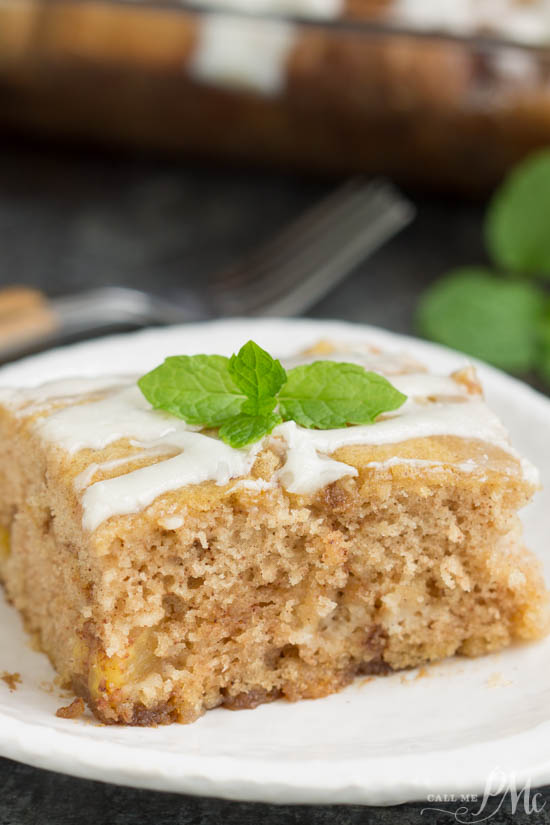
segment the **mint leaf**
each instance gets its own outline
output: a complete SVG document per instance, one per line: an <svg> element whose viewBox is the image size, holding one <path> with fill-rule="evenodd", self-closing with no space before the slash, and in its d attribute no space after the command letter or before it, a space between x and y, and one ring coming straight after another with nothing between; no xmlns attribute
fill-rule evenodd
<svg viewBox="0 0 550 825"><path fill-rule="evenodd" d="M550 151L546 150L532 156L515 168L495 194L489 207L485 225L486 242L491 256L496 264L502 269L517 273L534 274L550 278L550 235L549 226L550 204Z"/></svg>
<svg viewBox="0 0 550 825"><path fill-rule="evenodd" d="M139 379L138 384L143 394L155 409L161 409L185 420L188 424L206 427L217 427L227 420L239 414L246 399L246 394L242 392L231 376L229 368L229 358L217 355L204 355L186 356L171 356L161 365Z"/></svg>
<svg viewBox="0 0 550 825"><path fill-rule="evenodd" d="M274 411L275 407L277 406L277 402L276 398L269 397L265 397L260 399L246 399L240 411L249 415L267 415Z"/></svg>
<svg viewBox="0 0 550 825"><path fill-rule="evenodd" d="M200 427L218 427L220 438L231 446L239 448L260 440L284 420L294 419L301 426L324 429L352 424L372 423L380 413L399 408L407 398L382 377L355 364L321 361L295 368L287 374L279 362L250 340L230 359L216 355L178 356L167 358L164 363L139 379L138 386L155 409L161 409Z"/></svg>
<svg viewBox="0 0 550 825"><path fill-rule="evenodd" d="M281 417L274 413L264 415L253 415L241 414L231 419L221 426L219 430L219 435L221 439L232 447L239 448L246 446L259 440L266 435L272 432L273 428L282 422Z"/></svg>
<svg viewBox="0 0 550 825"><path fill-rule="evenodd" d="M275 397L286 380L286 373L279 361L273 358L253 341L248 341L240 350L238 354L231 357L229 364L229 372L235 383L247 397L243 411L253 415L271 413L276 405Z"/></svg>
<svg viewBox="0 0 550 825"><path fill-rule="evenodd" d="M422 298L418 309L417 324L420 333L428 338L486 361L506 370L519 372L533 368L537 355L537 329L544 310L545 300L542 292L530 283L503 280L493 277L490 272L480 267L472 267L455 270L429 288Z"/></svg>
<svg viewBox="0 0 550 825"><path fill-rule="evenodd" d="M283 419L296 421L302 427L324 429L343 427L349 424L371 424L381 413L398 409L407 398L391 385L389 381L379 374L367 371L360 365L330 361L319 361L312 364L300 366L288 371L288 380L279 393L279 409Z"/></svg>

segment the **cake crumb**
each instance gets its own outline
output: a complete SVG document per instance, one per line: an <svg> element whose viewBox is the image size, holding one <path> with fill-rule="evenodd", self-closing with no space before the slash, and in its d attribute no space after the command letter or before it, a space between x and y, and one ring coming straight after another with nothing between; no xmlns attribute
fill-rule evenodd
<svg viewBox="0 0 550 825"><path fill-rule="evenodd" d="M485 686L489 688L504 687L510 686L514 683L504 678L503 674L499 672L493 672L488 678L485 683Z"/></svg>
<svg viewBox="0 0 550 825"><path fill-rule="evenodd" d="M18 685L22 682L21 678L20 673L16 672L15 673L3 672L0 677L7 685L11 692L14 692L17 688Z"/></svg>
<svg viewBox="0 0 550 825"><path fill-rule="evenodd" d="M82 698L75 698L71 704L67 706L58 708L55 715L58 717L68 719L77 719L81 717L85 710L85 704Z"/></svg>

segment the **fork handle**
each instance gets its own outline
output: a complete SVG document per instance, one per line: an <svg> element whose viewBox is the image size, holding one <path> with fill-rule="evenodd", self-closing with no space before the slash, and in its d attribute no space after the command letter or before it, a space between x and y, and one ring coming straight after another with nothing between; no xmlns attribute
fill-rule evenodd
<svg viewBox="0 0 550 825"><path fill-rule="evenodd" d="M0 290L0 359L20 349L29 347L38 342L55 334L60 325L59 319L45 295L38 290L27 287L15 286L5 288Z"/></svg>
<svg viewBox="0 0 550 825"><path fill-rule="evenodd" d="M189 295L184 303L174 302L130 288L108 286L95 288L50 299L37 290L25 287L11 287L0 290L0 363L27 355L54 344L58 345L88 335L115 328L141 327L152 324L175 324L204 319L208 315Z"/></svg>

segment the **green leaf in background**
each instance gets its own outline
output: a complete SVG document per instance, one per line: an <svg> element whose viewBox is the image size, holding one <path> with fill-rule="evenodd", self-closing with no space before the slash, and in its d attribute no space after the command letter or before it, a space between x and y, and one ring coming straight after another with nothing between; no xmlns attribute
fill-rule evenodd
<svg viewBox="0 0 550 825"><path fill-rule="evenodd" d="M302 427L324 429L343 427L349 424L370 424L382 413L400 408L406 399L387 379L377 373L369 372L359 365L329 361L318 361L311 364L296 367L288 372L288 379L279 394L279 408L283 419L296 421Z"/></svg>
<svg viewBox="0 0 550 825"><path fill-rule="evenodd" d="M537 369L542 378L550 385L550 306L547 305L547 310L539 326L539 347L537 361Z"/></svg>
<svg viewBox="0 0 550 825"><path fill-rule="evenodd" d="M497 279L487 270L481 267L471 267L456 270L434 284L422 297L417 314L417 323L420 333L433 340L491 363L503 369L516 372L529 370L535 365L537 358L539 327L546 303L544 295L538 288L528 282Z"/></svg>
<svg viewBox="0 0 550 825"><path fill-rule="evenodd" d="M265 415L253 415L241 414L228 421L221 426L219 430L219 437L226 443L235 448L240 448L257 441L272 432L275 426L281 423L282 420L279 414L272 413Z"/></svg>
<svg viewBox="0 0 550 825"><path fill-rule="evenodd" d="M537 275L550 278L550 150L537 153L518 165L496 192L490 204L485 221L485 234L488 250L495 264L502 269L511 273Z"/></svg>
<svg viewBox="0 0 550 825"><path fill-rule="evenodd" d="M229 371L235 383L248 398L245 412L253 413L271 412L275 405L275 397L286 380L286 373L279 361L275 359L253 341L248 341L240 350L238 354L232 356L229 363Z"/></svg>
<svg viewBox="0 0 550 825"><path fill-rule="evenodd" d="M161 409L185 420L188 424L209 427L215 427L240 413L247 396L239 389L230 374L228 358L218 355L189 355L167 357L162 364L139 379L138 385L146 398L155 409Z"/></svg>

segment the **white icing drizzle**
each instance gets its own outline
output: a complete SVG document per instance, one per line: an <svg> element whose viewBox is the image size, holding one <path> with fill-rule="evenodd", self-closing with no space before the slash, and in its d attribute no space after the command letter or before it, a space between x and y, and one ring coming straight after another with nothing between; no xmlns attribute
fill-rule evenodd
<svg viewBox="0 0 550 825"><path fill-rule="evenodd" d="M386 376L391 376L406 373L414 373L423 372L423 365L406 353L380 352L368 347L361 349L356 346L347 348L342 348L326 354L313 352L307 355L302 354L281 360L285 369L291 369L297 366L312 363L319 360L325 360L358 364L370 371L377 372Z"/></svg>
<svg viewBox="0 0 550 825"><path fill-rule="evenodd" d="M183 487L209 481L225 486L231 479L240 479L230 490L241 488L259 492L280 484L293 494L309 494L343 477L358 475L355 468L330 457L333 452L344 446L394 444L432 436L454 436L466 439L476 439L499 447L521 462L525 478L532 484L538 484L537 471L512 449L505 428L478 395L470 395L462 384L449 377L419 372L392 375L391 382L409 397L399 410L381 416L374 425L328 430L307 430L290 421L278 426L270 436L244 450L233 449L216 438L199 432L173 416L152 409L134 383L113 389L111 380L85 384L86 392L93 392L102 387L107 394L99 400L78 399L78 403L49 412L33 424L41 437L71 455L86 448L100 450L123 438L139 451L125 457L102 463L92 463L75 479L75 488L82 496L83 526L91 531L113 516L139 512L161 495ZM271 482L246 478L259 451L271 442L284 456L284 464ZM91 483L97 471L114 469L137 459L159 457L156 462L113 478ZM10 404L16 409L24 403L56 397L51 387L10 395ZM368 368L380 372L398 369L398 364L382 354L378 360L372 353L356 354L356 360L368 363ZM399 464L414 466L443 466L443 462L394 457L384 462L370 462L371 469L383 469ZM66 398L75 398L84 387L80 382L64 382L61 395ZM465 473L477 468L476 462L467 461L451 465ZM346 360L350 353L340 352L338 360ZM161 455L167 451L178 453L166 458Z"/></svg>
<svg viewBox="0 0 550 825"><path fill-rule="evenodd" d="M242 89L268 95L277 95L284 88L286 81L286 63L297 39L297 29L292 23L281 20L233 17L229 15L208 14L201 21L198 43L189 65L190 74L197 80L222 87ZM325 19L337 17L343 9L344 0L229 0L227 7L258 15L267 14L286 14Z"/></svg>
<svg viewBox="0 0 550 825"><path fill-rule="evenodd" d="M87 488L82 498L84 528L91 531L96 529L103 521L115 515L124 515L141 511L161 495L188 485L195 485L207 481L214 481L221 486L227 484L231 478L246 475L251 468L259 448L257 443L247 450L233 449L218 439L193 432L169 433L164 443L182 450L179 455L133 471L125 475L98 482ZM157 415L156 411L151 411L152 417Z"/></svg>
<svg viewBox="0 0 550 825"><path fill-rule="evenodd" d="M255 17L242 18L221 14L206 14L201 22L197 45L188 67L190 73L196 80L224 88L243 89L265 95L277 95L285 88L287 61L298 37L296 27L283 19L274 21L262 19L262 15L294 15L307 18L330 20L341 16L346 8L344 0L226 0L225 9L243 11ZM523 46L543 46L550 41L550 0L527 2L520 0L395 0L388 6L386 19L391 24L418 30L444 32L461 36L471 36L481 33L492 33ZM537 63L532 55L507 50L495 54L495 66L506 76L524 81L536 73ZM207 4L209 0L197 0Z"/></svg>
<svg viewBox="0 0 550 825"><path fill-rule="evenodd" d="M14 411L26 416L41 412L56 403L67 403L80 400L82 395L87 395L99 392L105 392L113 388L119 389L122 383L136 382L134 376L113 376L77 377L46 382L38 387L24 388L17 388L5 387L0 388L0 401Z"/></svg>
<svg viewBox="0 0 550 825"><path fill-rule="evenodd" d="M470 397L465 386L456 381L452 377L435 375L428 373L417 373L392 376L391 382L399 391L408 396L408 403L414 402L415 399L446 398L469 399Z"/></svg>
<svg viewBox="0 0 550 825"><path fill-rule="evenodd" d="M550 0L534 0L530 3L519 0L396 0L390 9L391 19L401 24L424 30L436 30L465 35L470 35L483 31L488 31L526 45L542 45L550 40Z"/></svg>
<svg viewBox="0 0 550 825"><path fill-rule="evenodd" d="M408 440L433 436L455 436L467 439L477 439L494 444L519 459L509 442L506 431L500 422L483 401L476 399L454 403L435 403L421 406L410 399L404 406L390 417L379 419L374 425L349 427L344 429L328 430L306 430L297 426L294 422L286 422L278 427L273 434L282 437L288 445L287 459L280 471L280 481L290 493L308 494L341 477L358 474L356 469L326 457L343 446L401 443ZM534 481L536 472L527 464L525 468L529 481Z"/></svg>
<svg viewBox="0 0 550 825"><path fill-rule="evenodd" d="M134 438L140 441L153 441L184 432L197 430L176 417L163 412L153 411L136 384L132 383L121 390L111 393L100 401L67 407L54 413L37 424L38 433L46 440L53 442L71 454L86 448L99 450L116 441L126 438Z"/></svg>
<svg viewBox="0 0 550 825"><path fill-rule="evenodd" d="M281 427L287 427L285 423L274 431L274 435L282 435L287 445L287 456L284 464L277 474L277 479L288 492L300 494L312 493L346 476L358 476L357 468L335 460L324 454L329 449L319 451L315 443L302 434L301 428L288 428L283 432ZM286 422L292 424L295 422Z"/></svg>
<svg viewBox="0 0 550 825"><path fill-rule="evenodd" d="M290 23L284 22L230 17L216 14L206 16L202 21L198 44L189 64L189 73L197 80L222 87L257 92L267 95L277 95L284 87L285 83L287 58L295 43L295 29Z"/></svg>

